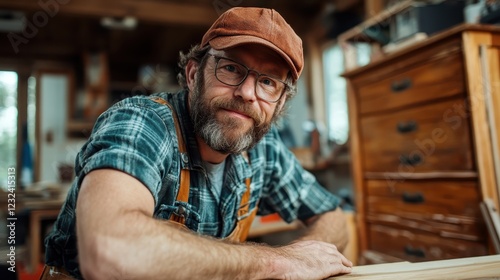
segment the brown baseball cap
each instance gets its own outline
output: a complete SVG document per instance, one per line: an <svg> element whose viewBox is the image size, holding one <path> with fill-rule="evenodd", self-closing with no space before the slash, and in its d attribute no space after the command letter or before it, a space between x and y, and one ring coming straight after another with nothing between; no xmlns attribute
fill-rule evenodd
<svg viewBox="0 0 500 280"><path fill-rule="evenodd" d="M280 55L288 64L294 80L298 79L303 69L303 54L302 41L290 26L278 12L273 9L248 7L235 7L222 14L213 24L203 37L201 45L205 46L208 44L215 49L221 50L245 44L259 44L270 48Z"/></svg>

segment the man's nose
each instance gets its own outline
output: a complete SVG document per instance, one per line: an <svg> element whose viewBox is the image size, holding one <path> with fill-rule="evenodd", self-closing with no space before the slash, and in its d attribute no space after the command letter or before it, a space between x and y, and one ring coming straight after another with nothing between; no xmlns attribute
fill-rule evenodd
<svg viewBox="0 0 500 280"><path fill-rule="evenodd" d="M256 96L256 81L258 77L257 74L251 73L250 71L247 76L243 83L239 85L235 92L235 96L241 97L244 101L252 102L256 101L257 97Z"/></svg>

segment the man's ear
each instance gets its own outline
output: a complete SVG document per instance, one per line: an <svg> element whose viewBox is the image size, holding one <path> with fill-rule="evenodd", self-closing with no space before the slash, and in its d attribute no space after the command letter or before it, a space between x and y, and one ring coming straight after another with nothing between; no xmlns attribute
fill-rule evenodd
<svg viewBox="0 0 500 280"><path fill-rule="evenodd" d="M193 60L189 60L187 63L185 70L185 72L186 82L190 92L191 91L194 89L196 75L198 67L198 63Z"/></svg>
<svg viewBox="0 0 500 280"><path fill-rule="evenodd" d="M278 102L276 108L276 110L281 111L283 108L285 104L288 97L286 93L285 94L284 93L282 97Z"/></svg>

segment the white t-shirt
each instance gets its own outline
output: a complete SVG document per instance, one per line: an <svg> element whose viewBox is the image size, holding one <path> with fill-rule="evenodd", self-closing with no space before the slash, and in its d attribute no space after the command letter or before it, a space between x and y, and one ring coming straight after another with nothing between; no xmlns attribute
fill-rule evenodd
<svg viewBox="0 0 500 280"><path fill-rule="evenodd" d="M220 197L222 188L223 180L223 176L225 164L225 161L222 162L217 164L212 164L208 162L203 161L203 164L207 172L212 188L215 193L218 202L220 202Z"/></svg>

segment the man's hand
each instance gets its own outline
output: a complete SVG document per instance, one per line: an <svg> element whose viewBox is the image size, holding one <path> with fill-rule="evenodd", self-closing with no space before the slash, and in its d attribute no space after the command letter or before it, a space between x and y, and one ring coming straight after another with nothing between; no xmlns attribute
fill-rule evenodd
<svg viewBox="0 0 500 280"><path fill-rule="evenodd" d="M335 245L320 241L307 240L305 241L298 241L286 246L277 248L279 254L284 257L284 261L282 264L278 264L278 269L283 269L285 272L284 279L323 279L333 275L350 273L352 269L352 263L340 253Z"/></svg>

